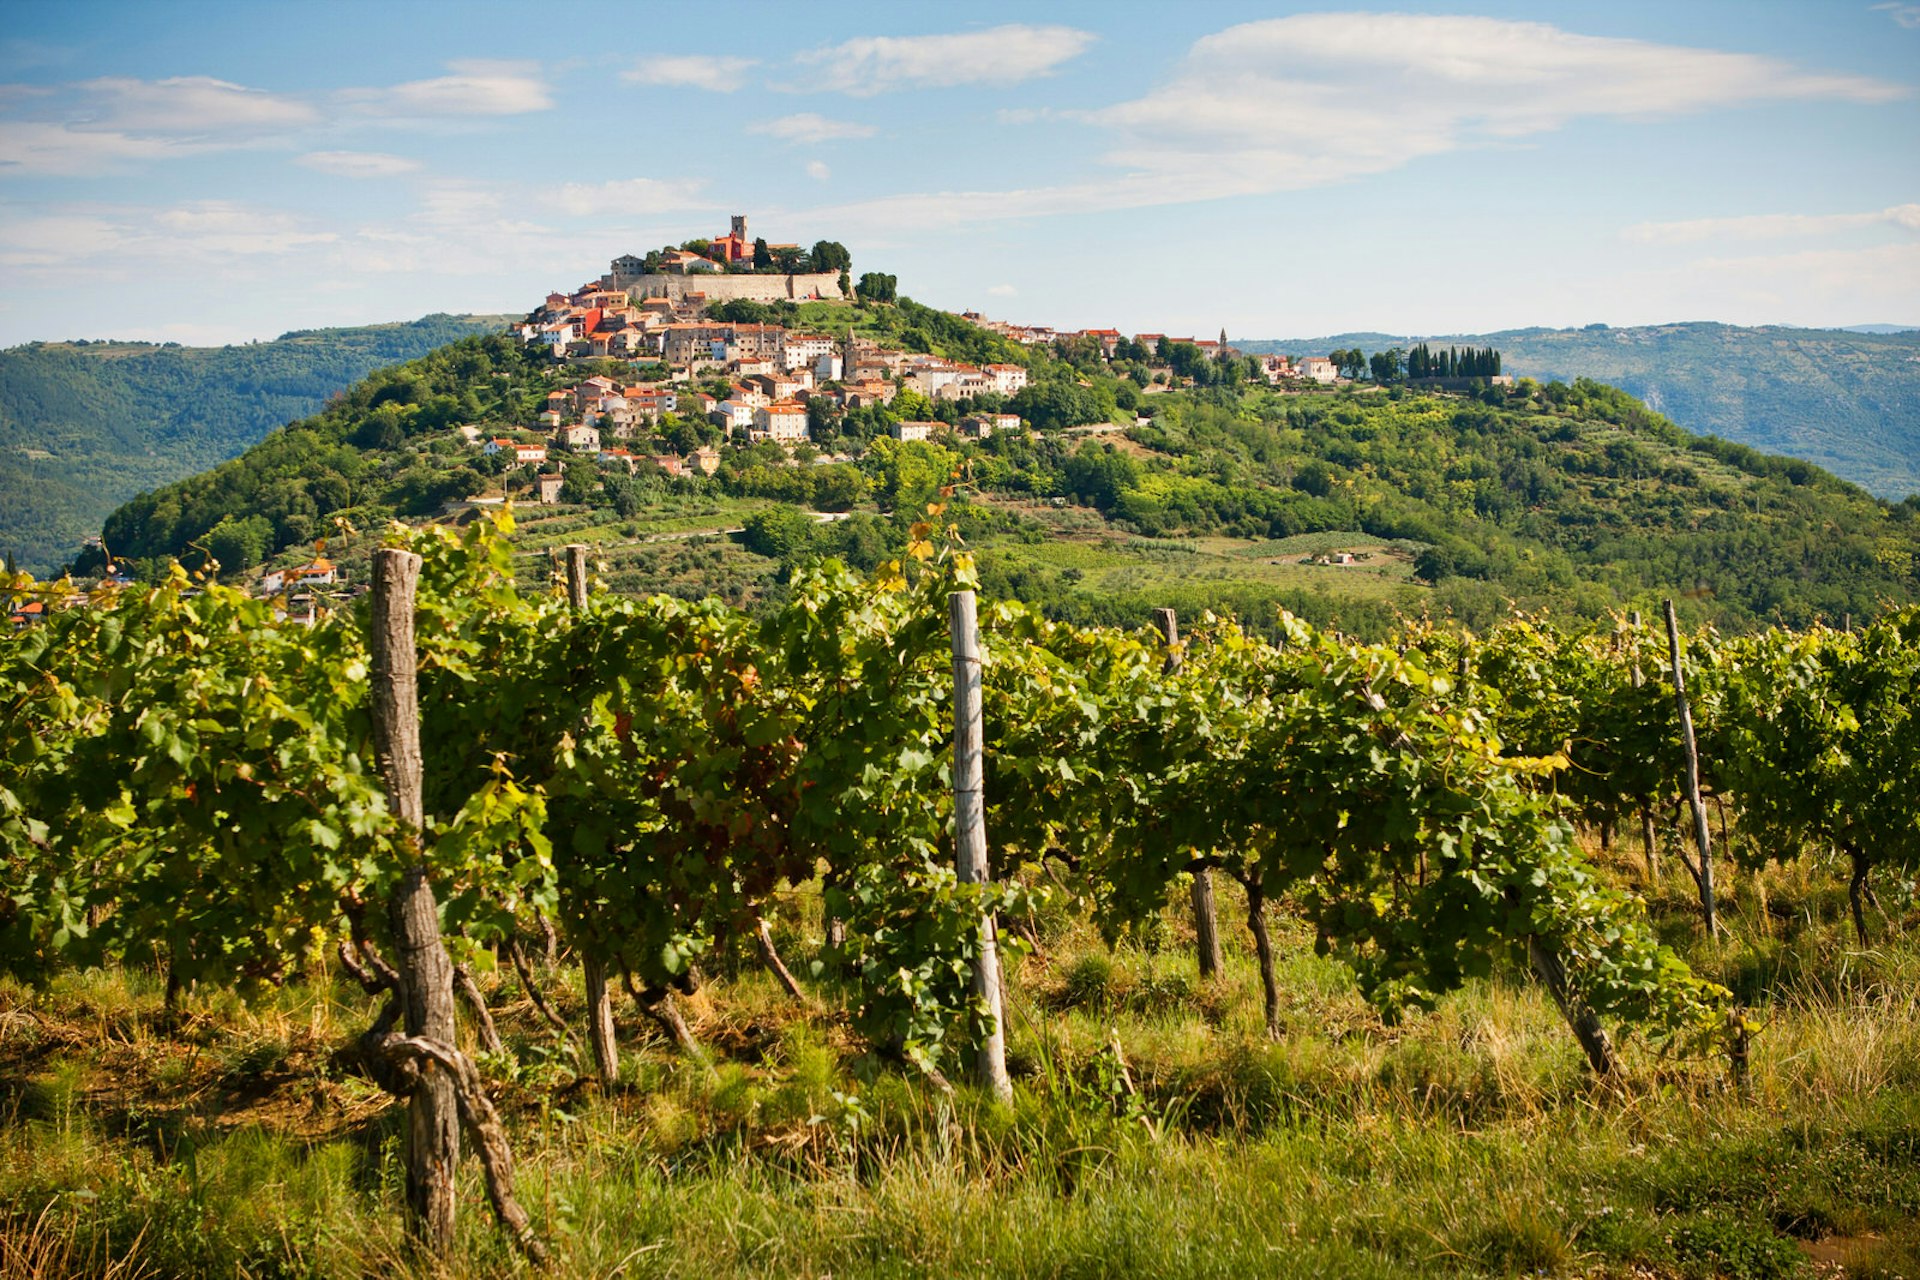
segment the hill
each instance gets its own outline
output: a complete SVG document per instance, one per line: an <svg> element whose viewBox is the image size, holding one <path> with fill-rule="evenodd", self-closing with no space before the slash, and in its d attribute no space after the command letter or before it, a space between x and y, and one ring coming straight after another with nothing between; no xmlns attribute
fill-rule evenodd
<svg viewBox="0 0 1920 1280"><path fill-rule="evenodd" d="M275 426L313 414L327 398L381 366L408 360L467 334L498 329L505 318L433 315L412 322L290 332L273 341L214 348L115 342L45 342L0 351L0 549L25 567L44 572L70 558L118 503L138 492L212 466L253 444Z"/></svg>
<svg viewBox="0 0 1920 1280"><path fill-rule="evenodd" d="M790 452L772 441L722 447L714 476L680 472L680 458L722 434L693 412L635 428L631 448L661 460L627 465L528 431L550 400L595 372L635 377L627 361L558 364L504 336L466 340L367 379L315 417L276 432L236 460L129 502L106 522L107 544L145 573L206 547L228 568L298 554L343 521L362 530L394 516L434 517L450 499L513 496L523 505L523 552L577 539L596 543L617 589L723 595L737 603L780 598L787 569L807 553L831 553L868 570L908 550L909 528L942 483L962 479L947 515L979 553L985 589L1078 620L1140 622L1151 606L1227 610L1262 625L1281 609L1364 633L1383 634L1396 612L1445 612L1480 627L1517 605L1594 615L1683 595L1689 615L1730 627L1872 615L1887 602L1920 598L1920 497L1891 505L1811 464L1688 433L1623 392L1586 380L1465 395L1373 388L1300 393L1254 382L1255 361L1224 359L1172 377L1083 341L1030 349L904 298L897 306L839 307L871 341L983 363L1020 360L1031 381L1016 396L933 402L901 390L892 405L839 409L822 394L809 403L811 441ZM968 407L1012 411L1024 427L969 439L949 427ZM534 468L565 465L559 508L533 505ZM510 450L482 446L502 432L552 452L551 461L518 466ZM928 439L894 439L900 419L928 420ZM805 312L790 318L815 330L824 318Z"/></svg>
<svg viewBox="0 0 1920 1280"><path fill-rule="evenodd" d="M1625 328L1523 329L1478 335L1442 335L1425 340L1500 348L1507 372L1546 381L1585 377L1620 387L1689 430L1812 461L1890 500L1920 492L1920 331L1874 332L1777 327L1747 328L1709 322ZM1366 333L1311 338L1238 342L1247 351L1318 354L1358 344L1372 349L1411 344L1406 336Z"/></svg>

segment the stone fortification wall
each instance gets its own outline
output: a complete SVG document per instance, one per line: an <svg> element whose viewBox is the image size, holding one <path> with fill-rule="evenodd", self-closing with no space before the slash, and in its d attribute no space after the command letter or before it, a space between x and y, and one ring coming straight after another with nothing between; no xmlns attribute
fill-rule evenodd
<svg viewBox="0 0 1920 1280"><path fill-rule="evenodd" d="M816 296L827 299L841 299L838 272L789 275L769 274L726 274L714 272L647 275L624 282L629 296L638 302L652 298L680 299L689 293L704 293L712 302L745 299L756 301L803 300Z"/></svg>

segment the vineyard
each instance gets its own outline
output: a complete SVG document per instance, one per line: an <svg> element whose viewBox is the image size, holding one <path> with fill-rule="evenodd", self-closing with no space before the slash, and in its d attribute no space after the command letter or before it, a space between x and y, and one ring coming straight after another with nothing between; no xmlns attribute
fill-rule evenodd
<svg viewBox="0 0 1920 1280"><path fill-rule="evenodd" d="M1579 629L1517 618L1483 635L1418 623L1376 646L1285 618L1276 636L1167 612L1132 629L1069 627L1017 603L975 603L972 563L932 507L903 560L866 579L828 562L802 565L773 613L596 590L584 547L529 584L510 521L394 533L363 607L305 622L188 572L63 608L0 644L0 1131L11 1172L0 1187L0 1275L164 1274L191 1265L250 1275L568 1267L568 1274L887 1273L890 1246L918 1250L899 1272L1213 1274L1297 1247L1298 1273L1513 1272L1781 1276L1830 1256L1792 1241L1854 1240L1858 1274L1909 1274L1920 1253L1920 1054L1907 930L1920 851L1920 609L1894 610L1860 627L1724 636L1630 616ZM203 1228L236 1210L183 1109L86 1138L79 1091L49 1084L68 1013L191 1080L201 1048L265 1019L304 1019L318 1055L315 1113L350 1096L364 1137L325 1199L352 1227L269 1218L241 1243ZM1432 1226L1369 1220L1352 1199L1371 1183L1473 1181L1519 1156L1461 1156L1425 1132L1499 1132L1519 1114L1540 1148L1619 1141L1619 1185L1556 1165L1488 1192L1486 1213ZM866 1214L860 1244L802 1253L772 1225L797 1197ZM619 1220L590 1189L620 1179L657 1213ZM1126 1193L1165 1180L1217 1214L1148 1197L1130 1220ZM274 1147L287 1197L323 1175ZM1164 1253L1166 1233L1218 1235L1215 1253ZM1107 1251L1079 1266L1046 1245L1079 1234ZM114 1173L78 1175L87 1141L114 1149ZM1785 1157L1758 1137L1785 1112L1799 1138ZM227 1086L291 1070L286 1049L258 1071L229 1064ZM909 1211L930 1197L955 1201L936 1229ZM1724 1168L1661 1160L1663 1140ZM64 594L19 578L15 598Z"/></svg>

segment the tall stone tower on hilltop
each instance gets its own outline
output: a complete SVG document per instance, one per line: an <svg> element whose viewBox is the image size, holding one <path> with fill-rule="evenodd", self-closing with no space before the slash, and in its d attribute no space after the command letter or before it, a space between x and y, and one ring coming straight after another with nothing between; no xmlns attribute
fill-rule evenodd
<svg viewBox="0 0 1920 1280"><path fill-rule="evenodd" d="M730 234L742 242L751 243L748 233L748 221L746 215L732 215L731 220Z"/></svg>

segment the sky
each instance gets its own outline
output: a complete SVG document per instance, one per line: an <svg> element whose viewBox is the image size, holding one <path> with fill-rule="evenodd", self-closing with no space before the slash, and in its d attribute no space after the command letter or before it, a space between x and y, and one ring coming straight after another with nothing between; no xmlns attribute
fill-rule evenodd
<svg viewBox="0 0 1920 1280"><path fill-rule="evenodd" d="M204 344L268 339L290 329L408 319L432 312L525 312L553 288L575 289L619 255L724 232L733 213L773 243L835 239L921 302L1028 323L1254 339L1370 330L1412 335L1599 323L1920 324L1920 4L1902 0L1618 0L1342 8L1274 3L865 3L554 6L413 0L215 3L0 0L0 343L106 337Z"/></svg>

